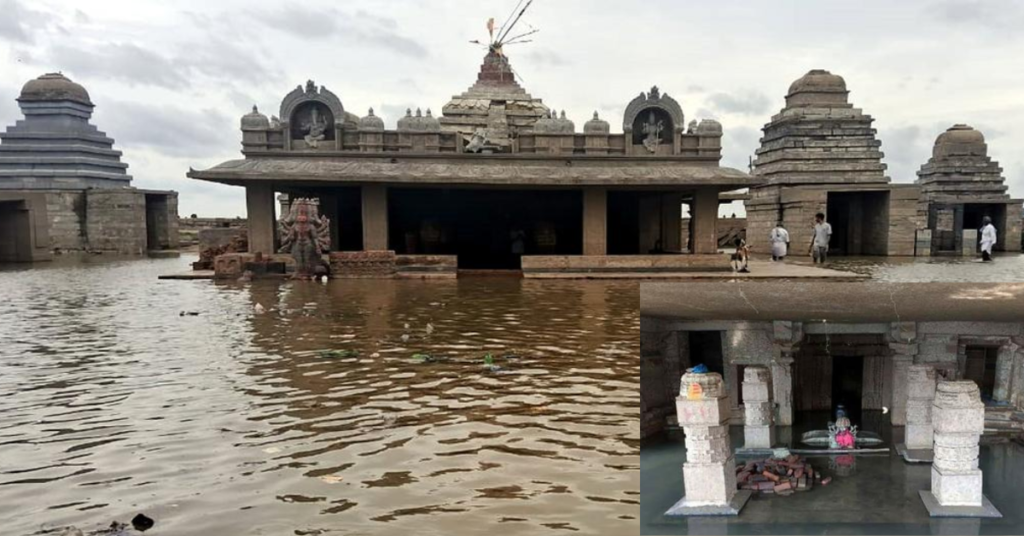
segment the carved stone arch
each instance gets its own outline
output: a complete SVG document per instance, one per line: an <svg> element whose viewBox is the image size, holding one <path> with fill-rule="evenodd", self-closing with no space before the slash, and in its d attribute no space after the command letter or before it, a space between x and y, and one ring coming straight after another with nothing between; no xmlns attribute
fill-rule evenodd
<svg viewBox="0 0 1024 536"><path fill-rule="evenodd" d="M672 133L682 133L685 127L685 118L681 107L676 100L666 94L661 94L655 85L649 93L642 92L629 103L625 111L623 121L623 131L628 133L633 131L633 125L641 114L653 108L660 110L669 116L673 124Z"/></svg>
<svg viewBox="0 0 1024 536"><path fill-rule="evenodd" d="M335 126L339 127L345 122L346 114L340 99L332 92L323 86L318 87L311 79L304 87L298 86L286 95L282 101L279 116L282 122L290 123L293 115L299 106L308 102L319 102L327 107L333 117Z"/></svg>

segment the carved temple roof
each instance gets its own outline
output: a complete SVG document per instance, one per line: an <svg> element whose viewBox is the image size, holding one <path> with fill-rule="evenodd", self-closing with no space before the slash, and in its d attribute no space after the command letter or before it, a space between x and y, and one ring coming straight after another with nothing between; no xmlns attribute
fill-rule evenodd
<svg viewBox="0 0 1024 536"><path fill-rule="evenodd" d="M759 180L739 170L715 166L685 165L677 162L652 160L648 158L544 158L530 159L500 158L488 159L475 155L469 158L450 158L440 159L409 157L392 159L384 158L271 158L251 158L228 161L206 170L189 170L189 178L229 184L241 184L263 181L279 181L317 183L395 183L532 187L627 186L716 186L722 189L735 189L758 184Z"/></svg>

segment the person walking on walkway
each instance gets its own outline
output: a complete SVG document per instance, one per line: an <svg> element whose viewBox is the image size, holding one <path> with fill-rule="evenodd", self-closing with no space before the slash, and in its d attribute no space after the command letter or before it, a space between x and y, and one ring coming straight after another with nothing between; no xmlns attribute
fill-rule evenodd
<svg viewBox="0 0 1024 536"><path fill-rule="evenodd" d="M770 233L769 239L771 246L772 261L783 261L788 251L788 246L791 239L788 232L780 221Z"/></svg>
<svg viewBox="0 0 1024 536"><path fill-rule="evenodd" d="M815 217L815 223L812 237L809 249L809 253L812 257L814 262L824 264L826 261L829 244L832 233L831 225L825 221L825 214L818 212Z"/></svg>
<svg viewBox="0 0 1024 536"><path fill-rule="evenodd" d="M983 221L983 226L981 230L981 239L980 243L982 254L982 260L985 262L992 262L992 253L993 247L997 241L997 232L989 216L984 216Z"/></svg>

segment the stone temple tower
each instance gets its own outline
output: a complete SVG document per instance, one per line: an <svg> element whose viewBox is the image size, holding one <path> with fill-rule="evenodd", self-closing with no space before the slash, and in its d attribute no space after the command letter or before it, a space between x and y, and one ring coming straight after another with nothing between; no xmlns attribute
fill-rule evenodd
<svg viewBox="0 0 1024 536"><path fill-rule="evenodd" d="M990 157L984 135L979 131L965 124L956 124L940 134L934 144L932 157L918 171L917 184L921 185L922 196L928 205L928 227L932 232L932 254L957 253L963 250L963 231L975 231L981 227L984 215L991 217L996 228L999 240L995 249L1006 251L1021 251L1021 228L1022 200L1010 198L1000 165Z"/></svg>
<svg viewBox="0 0 1024 536"><path fill-rule="evenodd" d="M85 88L59 73L49 73L27 82L17 100L25 117L0 135L0 189L79 190L89 188L120 188L129 186L132 178L126 171L128 165L121 161L121 152L112 148L114 141L89 122L94 106Z"/></svg>
<svg viewBox="0 0 1024 536"><path fill-rule="evenodd" d="M876 131L872 126L874 119L849 102L847 85L842 77L823 70L811 70L790 85L785 107L765 125L753 165L753 173L765 183L751 189L751 198L746 204L748 216L747 242L763 255L768 249L767 238L773 226L781 220L789 231L795 255L809 243L814 216L818 212L826 213L833 228L833 253L858 255L913 254L915 230L918 226L917 189L890 184Z"/></svg>

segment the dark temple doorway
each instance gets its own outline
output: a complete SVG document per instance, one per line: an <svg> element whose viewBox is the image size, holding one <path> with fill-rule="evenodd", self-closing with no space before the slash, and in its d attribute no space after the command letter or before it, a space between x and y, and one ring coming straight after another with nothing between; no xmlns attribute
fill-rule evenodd
<svg viewBox="0 0 1024 536"><path fill-rule="evenodd" d="M795 357L793 393L795 425L808 429L824 429L829 421L834 421L837 407L842 403L851 422L863 430L879 433L888 416L882 413L882 408L891 404L886 393L891 391L891 363L890 350L882 334L808 334Z"/></svg>
<svg viewBox="0 0 1024 536"><path fill-rule="evenodd" d="M889 214L889 193L884 191L869 191L865 192L828 192L826 218L832 227L832 237L830 243L830 254L855 256L866 255L886 255L888 251Z"/></svg>
<svg viewBox="0 0 1024 536"><path fill-rule="evenodd" d="M725 378L722 342L722 331L690 331L688 339L691 361L691 366L695 366L699 364L703 364L708 367L709 372L715 372L720 374Z"/></svg>
<svg viewBox="0 0 1024 536"><path fill-rule="evenodd" d="M984 346L968 345L965 349L966 359L964 373L964 379L974 381L979 387L983 401L988 402L992 400L996 381L996 374L999 348L995 346Z"/></svg>
<svg viewBox="0 0 1024 536"><path fill-rule="evenodd" d="M24 206L24 202L18 201L0 201L0 262L28 262L32 260L29 212Z"/></svg>
<svg viewBox="0 0 1024 536"><path fill-rule="evenodd" d="M523 190L390 188L388 198L389 244L399 254L457 255L459 269L521 269L521 255L578 255L582 253L582 192L567 190Z"/></svg>

